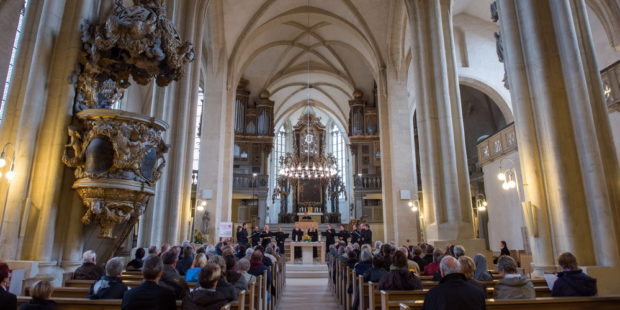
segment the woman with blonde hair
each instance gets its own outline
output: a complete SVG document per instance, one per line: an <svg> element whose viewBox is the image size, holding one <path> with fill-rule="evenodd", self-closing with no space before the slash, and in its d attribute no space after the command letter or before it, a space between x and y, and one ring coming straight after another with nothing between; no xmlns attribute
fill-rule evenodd
<svg viewBox="0 0 620 310"><path fill-rule="evenodd" d="M458 262L460 263L461 268L461 272L466 278L468 282L477 286L485 290L486 290L485 284L479 281L474 278L474 273L476 269L476 265L474 261L471 257L463 255L458 258Z"/></svg>
<svg viewBox="0 0 620 310"><path fill-rule="evenodd" d="M30 290L30 296L33 298L26 304L22 304L19 309L22 310L51 310L55 309L55 302L49 299L52 297L53 289L52 283L46 280L42 280L36 282Z"/></svg>
<svg viewBox="0 0 620 310"><path fill-rule="evenodd" d="M185 277L185 281L188 282L198 282L199 274L201 269L207 265L208 261L206 255L203 253L198 253L200 254L196 255L192 263L191 268L187 270Z"/></svg>

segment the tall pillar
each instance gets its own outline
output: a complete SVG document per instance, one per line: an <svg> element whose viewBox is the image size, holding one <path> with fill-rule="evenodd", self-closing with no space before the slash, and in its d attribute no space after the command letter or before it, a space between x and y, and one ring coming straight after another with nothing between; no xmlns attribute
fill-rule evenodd
<svg viewBox="0 0 620 310"><path fill-rule="evenodd" d="M398 244L405 244L406 240L415 241L422 241L418 231L417 212L412 212L408 204L411 200L403 200L400 193L405 190L413 197L417 192L417 179L412 114L408 99L406 83L402 80L397 80L394 73L388 70L387 79L387 97L379 96L380 102L379 106L381 121L380 139L381 151L383 205L384 237L385 242L394 241Z"/></svg>
<svg viewBox="0 0 620 310"><path fill-rule="evenodd" d="M467 161L465 149L463 123L456 67L452 26L452 0L414 0L409 7L414 24L415 60L417 87L416 111L419 139L423 201L423 211L427 240L432 241L456 241L462 243L473 238L472 212Z"/></svg>
<svg viewBox="0 0 620 310"><path fill-rule="evenodd" d="M499 0L498 9L504 55L512 99L524 178L525 203L524 210L534 215L528 226L529 237L533 246L534 264L542 267L555 264L555 255L568 250L576 255L581 265L592 266L588 271L600 277L599 291L620 293L620 284L611 280L618 277L619 256L617 240L619 236L619 182L618 165L605 104L600 76L597 69L584 1Z"/></svg>

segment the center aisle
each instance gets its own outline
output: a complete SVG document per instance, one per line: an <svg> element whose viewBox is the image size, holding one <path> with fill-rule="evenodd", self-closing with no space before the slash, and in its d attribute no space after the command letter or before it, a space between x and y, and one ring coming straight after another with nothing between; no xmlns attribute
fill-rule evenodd
<svg viewBox="0 0 620 310"><path fill-rule="evenodd" d="M331 291L329 286L327 277L292 277L287 273L286 283L284 289L282 298L278 304L278 310L304 310L308 309L327 310L339 310L341 309L336 298Z"/></svg>

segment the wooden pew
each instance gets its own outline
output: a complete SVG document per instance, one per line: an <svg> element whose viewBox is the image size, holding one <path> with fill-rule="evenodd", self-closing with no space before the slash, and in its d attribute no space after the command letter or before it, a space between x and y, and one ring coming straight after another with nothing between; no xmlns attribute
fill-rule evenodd
<svg viewBox="0 0 620 310"><path fill-rule="evenodd" d="M612 310L620 309L620 296L597 296L595 297L547 297L528 300L501 300L487 299L486 304L486 309L491 310L520 310L530 308L538 310L590 310L594 309L599 310ZM410 302L400 303L399 310L421 310L423 305L422 301Z"/></svg>
<svg viewBox="0 0 620 310"><path fill-rule="evenodd" d="M58 310L118 310L121 306L122 300L118 299L110 300L91 300L84 298L57 298L55 297L51 299L56 303L55 309ZM28 303L30 301L30 297L24 296L17 297L18 307L22 304ZM219 309L222 310L231 310L230 304L229 304ZM177 309L181 310L181 301L177 301Z"/></svg>
<svg viewBox="0 0 620 310"><path fill-rule="evenodd" d="M381 296L381 310L394 309L399 309L400 303L406 301L406 302L417 301L423 301L428 290L404 291L382 291L380 292Z"/></svg>

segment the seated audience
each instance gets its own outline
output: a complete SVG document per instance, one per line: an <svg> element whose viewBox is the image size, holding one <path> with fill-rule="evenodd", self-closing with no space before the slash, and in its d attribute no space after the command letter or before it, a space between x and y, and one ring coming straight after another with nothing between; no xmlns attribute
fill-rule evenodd
<svg viewBox="0 0 620 310"><path fill-rule="evenodd" d="M202 268L199 274L199 286L185 297L182 305L182 309L187 310L218 310L233 300L229 296L217 291L218 282L222 277L222 272L219 265L213 263L209 263L203 268Z"/></svg>
<svg viewBox="0 0 620 310"><path fill-rule="evenodd" d="M226 270L225 277L227 282L233 285L237 291L242 291L248 289L248 284L246 280L242 275L237 269L237 263L236 259L234 255L223 256L226 264Z"/></svg>
<svg viewBox="0 0 620 310"><path fill-rule="evenodd" d="M434 254L435 250L433 246L431 245L427 245L425 246L426 252L422 252L424 253L424 256L422 257L425 263L425 267L432 263L434 260Z"/></svg>
<svg viewBox="0 0 620 310"><path fill-rule="evenodd" d="M176 264L178 260L178 254L177 250L173 248L161 254L161 257L164 265L163 269L163 273L160 280L160 285L170 290L174 293L176 300L182 299L188 291L188 287L182 276L178 272L176 269Z"/></svg>
<svg viewBox="0 0 620 310"><path fill-rule="evenodd" d="M502 278L495 287L495 299L532 299L536 297L533 283L523 275L518 274L517 269L517 265L514 259L509 256L501 256L498 260L497 267Z"/></svg>
<svg viewBox="0 0 620 310"><path fill-rule="evenodd" d="M251 283L256 283L256 276L253 275L249 273L248 272L250 268L250 262L248 259L242 258L237 263L237 268L238 272L242 274L242 276L246 279L246 283L249 285Z"/></svg>
<svg viewBox="0 0 620 310"><path fill-rule="evenodd" d="M474 278L474 272L476 269L476 265L474 261L469 256L463 255L458 258L458 261L461 267L461 272L465 277L467 281L468 282L477 286L486 291L486 285L482 282L475 279Z"/></svg>
<svg viewBox="0 0 620 310"><path fill-rule="evenodd" d="M11 275L11 271L8 265L5 263L0 262L0 305L2 305L7 309L17 309L17 300L15 295L9 292L9 288Z"/></svg>
<svg viewBox="0 0 620 310"><path fill-rule="evenodd" d="M93 250L89 250L83 253L83 261L82 265L75 270L73 274L73 279L80 280L99 280L105 273L102 267L96 265L96 254Z"/></svg>
<svg viewBox="0 0 620 310"><path fill-rule="evenodd" d="M556 297L579 296L595 296L597 293L597 283L595 279L585 274L578 266L576 257L570 252L561 253L558 259L558 263L563 270L557 274L557 279L554 283L552 291L552 296Z"/></svg>
<svg viewBox="0 0 620 310"><path fill-rule="evenodd" d="M142 248L137 248L135 254L134 253L135 258L128 263L126 268L128 271L132 271L141 270L143 263L143 259L145 255L145 250Z"/></svg>
<svg viewBox="0 0 620 310"><path fill-rule="evenodd" d="M372 267L367 272L363 274L365 282L369 282L378 283L384 275L385 275L389 272L385 268L385 260L382 254L378 254L373 257L372 262Z"/></svg>
<svg viewBox="0 0 620 310"><path fill-rule="evenodd" d="M407 248L405 247L401 247L397 250L403 252L407 259L407 266L408 270L414 272L419 275L420 273L420 268L418 264L414 261L408 258L409 256L409 252Z"/></svg>
<svg viewBox="0 0 620 310"><path fill-rule="evenodd" d="M164 267L162 260L158 255L149 255L144 261L142 272L144 279L142 284L125 292L122 302L122 310L139 310L143 309L164 310L176 309L175 295L171 290L158 285L158 283L163 273Z"/></svg>
<svg viewBox="0 0 620 310"><path fill-rule="evenodd" d="M425 266L424 272L423 274L427 276L432 276L439 272L439 264L440 260L443 255L442 251L436 250L435 250L433 254L433 261Z"/></svg>
<svg viewBox="0 0 620 310"><path fill-rule="evenodd" d="M194 259L194 249L190 246L187 246L183 247L183 253L182 258L180 258L177 264L176 268L180 275L185 276L186 273L188 269L192 268L193 263Z"/></svg>
<svg viewBox="0 0 620 310"><path fill-rule="evenodd" d="M148 248L148 253L149 257L150 255L154 255L159 256L159 253L156 246L153 245Z"/></svg>
<svg viewBox="0 0 620 310"><path fill-rule="evenodd" d="M371 251L367 248L363 248L360 253L359 261L355 264L354 269L355 275L357 279L357 276L363 275L369 270L372 268L372 256Z"/></svg>
<svg viewBox="0 0 620 310"><path fill-rule="evenodd" d="M441 280L439 284L429 290L424 299L423 310L429 309L436 310L450 310L454 309L465 310L478 310L485 309L485 294L484 290L477 286L467 282L465 277L461 272L461 267L458 260L451 256L445 256L441 261L440 266Z"/></svg>
<svg viewBox="0 0 620 310"><path fill-rule="evenodd" d="M460 257L466 254L465 249L462 245L456 245L455 247L454 245L453 251L454 257L458 259Z"/></svg>
<svg viewBox="0 0 620 310"><path fill-rule="evenodd" d="M487 266L487 261L485 256L481 254L476 254L473 259L476 267L473 278L476 280L481 281L492 281L493 279L492 275L489 272Z"/></svg>
<svg viewBox="0 0 620 310"><path fill-rule="evenodd" d="M421 280L408 270L407 257L402 251L397 251L394 255L390 269L388 273L382 277L377 286L377 290L419 290L423 289Z"/></svg>
<svg viewBox="0 0 620 310"><path fill-rule="evenodd" d="M200 253L195 256L195 257L191 266L191 268L186 271L185 277L185 281L188 282L198 282L199 278L199 274L200 272L207 264L208 263L206 255L204 253Z"/></svg>
<svg viewBox="0 0 620 310"><path fill-rule="evenodd" d="M348 252L346 256L346 260L345 262L348 267L352 269L354 268L358 261L358 257L355 251L351 248L351 251Z"/></svg>
<svg viewBox="0 0 620 310"><path fill-rule="evenodd" d="M216 289L219 292L233 300L236 300L238 291L232 284L228 283L225 277L226 271L226 262L222 256L212 256L209 262L219 264L222 275L219 279Z"/></svg>
<svg viewBox="0 0 620 310"><path fill-rule="evenodd" d="M267 270L268 284L269 285L271 285L271 273L269 269L264 265L262 252L258 250L255 250L252 255L250 262L250 268L248 271L248 273L253 275L257 277L261 276L265 270Z"/></svg>
<svg viewBox="0 0 620 310"><path fill-rule="evenodd" d="M424 271L424 269L426 265L426 261L422 258L421 253L422 255L422 251L421 247L417 246L416 246L412 248L413 257L410 259L412 260L418 264L419 268L420 271Z"/></svg>
<svg viewBox="0 0 620 310"><path fill-rule="evenodd" d="M56 304L54 301L50 300L52 296L53 290L53 286L49 281L45 280L41 280L36 282L30 290L31 300L26 304L22 304L19 309L22 310L52 310L56 308L55 306Z"/></svg>
<svg viewBox="0 0 620 310"><path fill-rule="evenodd" d="M105 268L107 274L91 285L88 297L91 299L122 299L125 292L129 289L122 281L120 277L123 270L123 259L120 257L115 257L107 261Z"/></svg>

